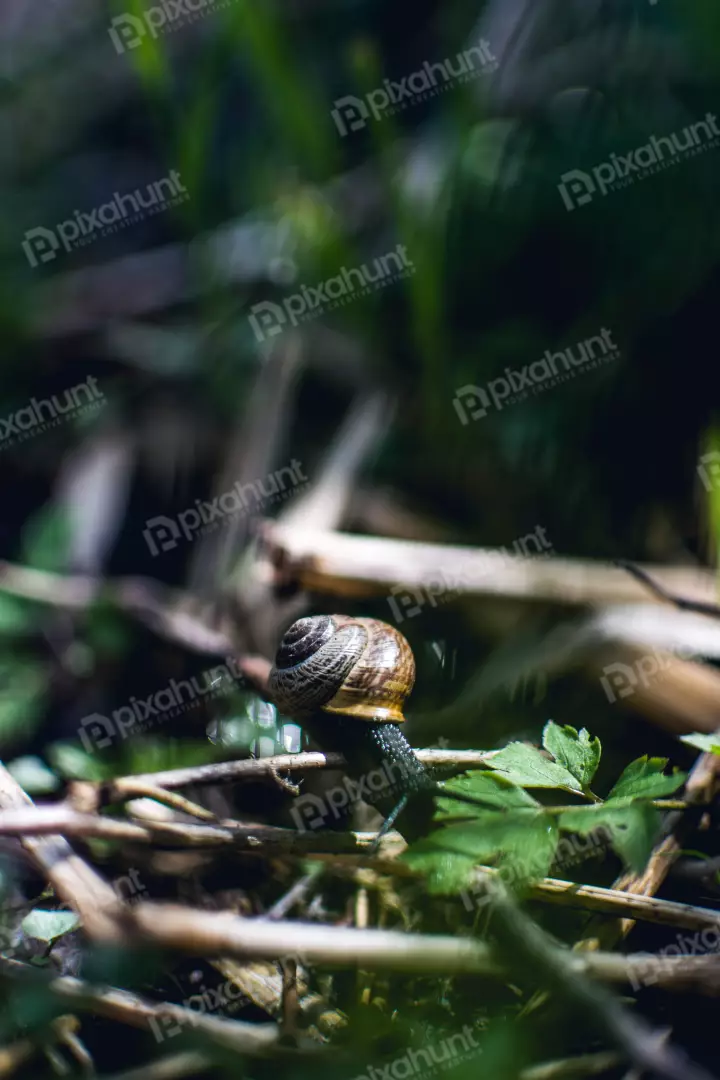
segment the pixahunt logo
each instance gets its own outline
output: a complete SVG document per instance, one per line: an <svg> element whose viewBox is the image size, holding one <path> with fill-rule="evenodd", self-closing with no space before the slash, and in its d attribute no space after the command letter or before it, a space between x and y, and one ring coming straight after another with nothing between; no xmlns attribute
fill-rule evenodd
<svg viewBox="0 0 720 1080"><path fill-rule="evenodd" d="M162 515L149 519L143 531L143 535L152 556L175 549L183 539L191 541L212 531L231 520L295 494L307 484L309 478L303 474L301 463L293 458L290 465L276 470L265 479L243 484L236 482L230 490L208 501L195 500L195 506L188 508L177 515L177 519ZM288 473L290 478L287 489L283 473Z"/></svg>
<svg viewBox="0 0 720 1080"><path fill-rule="evenodd" d="M711 451L701 456L697 469L700 478L706 491L718 490L720 487L720 452L716 451Z"/></svg>
<svg viewBox="0 0 720 1080"><path fill-rule="evenodd" d="M386 796L402 793L403 787L402 781L407 775L407 766L401 761L386 761L379 767L364 774L356 780L344 775L341 785L326 790L322 797L311 793L307 793L296 798L291 809L291 815L298 831L303 832L324 826L327 817L331 815L336 820L347 813L349 808L361 800L372 803L373 797L381 793Z"/></svg>
<svg viewBox="0 0 720 1080"><path fill-rule="evenodd" d="M173 32L207 15L230 6L230 0L163 0L160 4L150 7L140 16L124 13L112 19L109 28L109 34L117 54L139 47L148 34L154 39L158 37L159 33Z"/></svg>
<svg viewBox="0 0 720 1080"><path fill-rule="evenodd" d="M481 569L476 566L472 576L466 576L461 573L456 575L440 571L433 578L416 585L398 584L391 589L391 594L387 599L396 623L400 625L405 619L417 616L426 604L436 607L440 603L452 600L468 589L476 585L485 577L491 577L499 571L502 561L514 557L548 557L553 551L552 544L547 540L545 528L538 525L533 532L515 540L510 550L506 547L495 549L486 555L487 566Z"/></svg>
<svg viewBox="0 0 720 1080"><path fill-rule="evenodd" d="M609 703L632 696L640 686L647 689L654 680L664 677L674 662L678 660L696 660L697 656L688 650L679 650L670 655L652 651L640 657L631 665L620 662L615 662L605 666L602 670L600 681Z"/></svg>
<svg viewBox="0 0 720 1080"><path fill-rule="evenodd" d="M421 67L398 82L386 78L381 86L361 97L350 95L335 99L331 113L334 122L341 136L365 127L371 118L377 121L442 93L452 85L466 82L480 75L490 73L497 68L497 59L491 54L489 42L482 38L479 44L457 54L455 58L437 62L425 61Z"/></svg>
<svg viewBox="0 0 720 1080"><path fill-rule="evenodd" d="M199 1017L219 1013L226 1015L235 1012L250 1002L233 980L228 979L217 987L207 987L203 981L197 992L182 1000L178 1007L169 1006L149 1018L149 1025L158 1043L175 1036L188 1027L198 1026Z"/></svg>
<svg viewBox="0 0 720 1080"><path fill-rule="evenodd" d="M99 207L87 212L74 211L73 217L59 223L52 228L40 226L26 231L22 247L31 267L54 260L62 247L66 253L139 222L149 215L164 211L187 200L189 196L187 190L181 182L177 170L172 170L168 176L123 195L115 191L111 200Z"/></svg>
<svg viewBox="0 0 720 1080"><path fill-rule="evenodd" d="M29 404L0 420L0 450L36 436L59 424L70 415L77 415L95 411L103 406L105 402L104 394L97 388L97 380L90 375L84 382L64 391L64 395L54 395L49 398L40 399L32 398Z"/></svg>
<svg viewBox="0 0 720 1080"><path fill-rule="evenodd" d="M116 739L125 740L129 735L144 732L157 725L165 722L196 706L204 697L225 695L244 683L243 675L233 657L227 657L226 663L218 665L189 680L176 680L172 678L167 686L143 699L130 696L129 703L113 711L110 716L95 713L83 718L78 732L81 742L88 752L108 748Z"/></svg>
<svg viewBox="0 0 720 1080"><path fill-rule="evenodd" d="M491 380L485 388L468 384L457 391L452 403L462 424L467 425L470 421L484 418L493 407L499 411L505 406L517 403L575 377L579 368L588 370L609 362L619 357L620 353L612 339L610 331L603 327L599 335L586 339L577 346L577 356L572 346L552 354L548 349L542 358L520 369L505 368L505 376ZM558 371L558 364L565 370Z"/></svg>
<svg viewBox="0 0 720 1080"><path fill-rule="evenodd" d="M623 155L612 153L609 159L592 168L591 173L576 169L563 174L557 188L568 211L590 203L594 197L627 187L636 181L658 173L684 159L718 147L720 143L720 130L717 125L715 115L707 112L704 120L685 127L680 134L674 133L662 136L652 135L647 143Z"/></svg>
<svg viewBox="0 0 720 1080"><path fill-rule="evenodd" d="M453 1069L461 1062L466 1061L482 1052L471 1025L465 1024L460 1032L446 1038L436 1045L432 1044L422 1049L410 1049L387 1064L368 1067L366 1071L354 1080L407 1080L412 1077L436 1075L447 1069Z"/></svg>
<svg viewBox="0 0 720 1080"><path fill-rule="evenodd" d="M271 302L263 302L253 305L249 319L256 341L261 342L282 332L288 323L293 326L317 317L385 286L407 277L414 272L414 265L407 256L405 245L398 244L395 250L374 259L372 263L349 269L343 266L338 274L314 286L301 286L300 291L282 300L282 305Z"/></svg>

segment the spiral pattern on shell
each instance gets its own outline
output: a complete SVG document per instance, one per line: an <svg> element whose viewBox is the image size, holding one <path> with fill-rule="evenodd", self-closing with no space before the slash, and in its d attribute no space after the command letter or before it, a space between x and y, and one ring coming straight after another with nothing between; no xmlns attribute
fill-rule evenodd
<svg viewBox="0 0 720 1080"><path fill-rule="evenodd" d="M414 684L415 668L412 652L405 637L389 625L378 620L334 615L301 618L287 630L279 646L269 681L270 692L280 710L287 715L301 716L318 710L368 721L395 723L403 721L402 707Z"/></svg>

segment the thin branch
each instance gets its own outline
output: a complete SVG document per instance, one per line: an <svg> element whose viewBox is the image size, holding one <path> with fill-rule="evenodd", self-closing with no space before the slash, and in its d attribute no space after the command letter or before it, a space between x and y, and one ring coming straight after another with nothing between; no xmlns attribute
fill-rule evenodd
<svg viewBox="0 0 720 1080"><path fill-rule="evenodd" d="M620 890L578 884L553 878L545 878L529 887L529 895L532 899L562 906L576 907L618 917L638 919L648 922L690 930L714 929L720 931L720 911L693 905L658 899L652 896L634 895ZM498 874L495 870L482 867L480 873Z"/></svg>
<svg viewBox="0 0 720 1080"><path fill-rule="evenodd" d="M264 758L231 761L118 778L103 783L103 791L110 802L121 801L125 798L128 785L140 782L167 789L174 789L190 785L213 784L243 780L274 779L277 772L306 771L325 768L347 769L347 761L340 753L309 752L304 753L280 755ZM429 748L414 751L419 760L429 768L456 767L463 770L483 768L498 751L453 750Z"/></svg>
<svg viewBox="0 0 720 1080"><path fill-rule="evenodd" d="M50 978L27 965L2 959L0 963L0 972L12 976L21 983L45 987L56 997L71 1004L74 1011L88 1011L118 1022L164 1034L172 1021L180 1027L197 1032L217 1046L255 1057L263 1057L283 1052L279 1042L279 1029L275 1023L258 1024L211 1016L192 1009L166 1002L151 1002L134 993L116 988L99 988L75 977L65 976ZM285 1051L294 1056L299 1052Z"/></svg>
<svg viewBox="0 0 720 1080"><path fill-rule="evenodd" d="M129 944L142 943L195 956L281 961L296 956L305 966L390 972L422 976L448 976L479 975L490 978L507 978L507 970L487 944L473 938L444 935L413 934L395 930L359 929L319 924L244 918L231 913L198 910L171 904L141 902L131 906L126 924ZM720 965L717 955L664 957L641 954L626 956L610 952L566 953L563 961L573 973L612 983L638 985L647 980L650 963L653 984L667 989L699 992L720 996Z"/></svg>
<svg viewBox="0 0 720 1080"><path fill-rule="evenodd" d="M0 819L0 834L30 837L59 833L80 838L93 837L125 842L158 843L191 848L227 846L263 855L279 853L321 857L324 862L338 860L353 854L364 856L367 865L390 874L409 877L416 874L404 864L383 858L375 859L367 857L377 834L321 830L303 832L271 826L242 824L232 821L221 821L216 825L197 825L193 823L158 821L130 822L77 811L63 803L5 811ZM720 913L708 908L680 903L552 878L545 878L529 887L529 896L536 900L692 930L716 928L720 925ZM297 890L306 879L302 879L267 918L277 918L287 910L285 903L295 903L303 893ZM477 880L480 885L498 874L492 867L478 867ZM386 838L390 846L401 840L395 833ZM308 885L318 870L308 876Z"/></svg>
<svg viewBox="0 0 720 1080"><path fill-rule="evenodd" d="M720 618L720 606L716 603L708 603L688 599L673 593L651 577L646 570L627 560L616 560L616 565L625 570L633 577L647 588L656 598L662 602L671 604L681 610L707 615L716 618Z"/></svg>
<svg viewBox="0 0 720 1080"><path fill-rule="evenodd" d="M144 1065L109 1076L105 1080L182 1080L186 1077L194 1077L208 1071L214 1067L213 1059L207 1055L197 1051L188 1051L169 1055ZM537 1080L546 1080L545 1076L540 1076ZM535 1080L532 1076L527 1080Z"/></svg>
<svg viewBox="0 0 720 1080"><path fill-rule="evenodd" d="M653 1029L639 1016L630 1014L605 988L582 976L577 969L577 955L557 946L549 935L521 910L500 881L496 879L488 884L491 906L493 932L500 956L511 966L514 974L523 981L531 971L533 979L559 998L571 1013L582 1017L627 1055L633 1063L669 1080L711 1080L711 1075L671 1045L660 1046ZM592 953L583 958L586 964Z"/></svg>
<svg viewBox="0 0 720 1080"><path fill-rule="evenodd" d="M160 787L139 781L133 784L133 777L127 777L123 786L123 801L142 798L148 799L179 812L209 822L217 823L219 819L216 814L183 796ZM108 803L107 794L103 784L86 781L77 781L70 784L67 800L68 804L79 813L92 813L98 811L103 804L103 799Z"/></svg>
<svg viewBox="0 0 720 1080"><path fill-rule="evenodd" d="M31 835L20 830L21 842L23 846L46 876L59 896L79 914L88 933L106 939L117 940L120 936L119 922L125 908L110 885L72 849L66 839L59 835L47 829L48 835ZM36 806L3 765L0 762L0 807L4 812L0 818L2 822L14 815L31 822L35 815L44 813L45 808Z"/></svg>
<svg viewBox="0 0 720 1080"><path fill-rule="evenodd" d="M648 897L656 893L664 881L672 864L681 852L682 844L674 832L683 832L683 815L669 815L668 827L672 830L655 848L643 872L639 874L624 874L615 882L615 888L631 895ZM710 805L720 790L720 756L705 752L699 756L688 775L684 791L684 797L687 804L696 806ZM591 925L586 932L586 936L592 936L595 929L604 943L613 943L627 935L634 925L633 919L625 918L619 922L602 928Z"/></svg>
<svg viewBox="0 0 720 1080"><path fill-rule="evenodd" d="M445 588L462 597L500 597L534 601L550 601L563 605L638 603L650 601L645 587L617 566L586 560L510 555L498 550L416 542L311 530L300 531L268 524L266 534L285 563L294 567L297 585L329 595L387 596L391 588L401 583L411 589L421 589L445 582ZM700 603L713 602L717 593L714 575L708 570L663 566L647 568L669 590L681 592Z"/></svg>
<svg viewBox="0 0 720 1080"><path fill-rule="evenodd" d="M79 838L94 838L147 844L156 843L179 847L202 848L232 847L236 849L264 855L278 853L302 855L319 850L340 853L369 851L376 837L375 833L332 832L327 830L302 832L273 826L240 824L233 821L222 821L217 826L180 822L156 821L130 822L98 815L81 813L64 804L57 804L4 812L0 818L0 834L29 838L61 834Z"/></svg>
<svg viewBox="0 0 720 1080"><path fill-rule="evenodd" d="M567 1080L565 1078L592 1076L604 1073L621 1063L622 1058L618 1053L606 1051L543 1063L539 1065L526 1068L520 1072L519 1080Z"/></svg>

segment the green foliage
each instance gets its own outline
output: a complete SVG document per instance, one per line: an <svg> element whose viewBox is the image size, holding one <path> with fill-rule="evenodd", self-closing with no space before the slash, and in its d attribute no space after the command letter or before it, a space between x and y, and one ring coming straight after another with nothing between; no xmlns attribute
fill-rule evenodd
<svg viewBox="0 0 720 1080"><path fill-rule="evenodd" d="M658 798L675 792L685 781L687 775L675 769L670 777L663 774L668 760L664 758L650 758L643 756L632 763L625 769L608 795L608 801L623 798Z"/></svg>
<svg viewBox="0 0 720 1080"><path fill-rule="evenodd" d="M51 764L63 778L91 781L101 781L112 777L112 772L107 762L98 755L92 754L76 742L62 740L51 744L47 750L47 755Z"/></svg>
<svg viewBox="0 0 720 1080"><path fill-rule="evenodd" d="M34 605L25 602L7 594L0 593L0 635L12 635L21 634L32 626L34 619Z"/></svg>
<svg viewBox="0 0 720 1080"><path fill-rule="evenodd" d="M490 768L501 772L515 783L526 787L556 789L577 793L582 793L582 785L572 773L562 765L547 758L536 748L520 742L512 742L489 761Z"/></svg>
<svg viewBox="0 0 720 1080"><path fill-rule="evenodd" d="M709 734L697 732L685 736L681 736L681 741L704 752L708 752L720 754L720 735L717 733Z"/></svg>
<svg viewBox="0 0 720 1080"><path fill-rule="evenodd" d="M562 727L549 720L543 731L543 747L576 778L584 790L591 782L597 770L601 755L600 739L591 737L585 727L579 731L568 725Z"/></svg>
<svg viewBox="0 0 720 1080"><path fill-rule="evenodd" d="M16 759L8 763L7 767L12 776L28 794L33 795L51 794L61 786L58 778L38 756L28 755Z"/></svg>
<svg viewBox="0 0 720 1080"><path fill-rule="evenodd" d="M42 719L45 699L44 672L42 665L37 661L9 652L0 656L0 751L32 733L39 725Z"/></svg>
<svg viewBox="0 0 720 1080"><path fill-rule="evenodd" d="M520 786L501 773L473 771L452 781L449 786L454 791L482 801L489 806L499 809L525 809L538 807L539 803ZM467 817L467 807L454 801L446 800L438 799L439 818Z"/></svg>
<svg viewBox="0 0 720 1080"><path fill-rule="evenodd" d="M601 745L586 729L579 730L549 722L542 733L545 752L515 741L488 761L492 769L473 771L444 784L444 788L474 800L468 804L439 799L437 820L448 823L429 837L412 846L404 856L406 863L427 876L429 891L450 895L471 884L474 865L492 863L518 886L547 874L557 853L560 834L604 835L628 868L636 872L642 870L658 834L659 814L651 800L673 793L685 782L685 774L677 770L666 776L667 759L640 757L626 768L604 801L588 788L600 763ZM590 805L545 806L527 793L526 788L550 789L585 798Z"/></svg>
<svg viewBox="0 0 720 1080"><path fill-rule="evenodd" d="M71 531L68 516L65 512L51 504L47 504L28 522L23 532L22 561L30 567L50 571L59 571L65 568L69 547Z"/></svg>
<svg viewBox="0 0 720 1080"><path fill-rule="evenodd" d="M612 806L608 803L569 810L561 815L558 826L563 831L585 835L602 828L608 830L613 848L633 872L641 872L658 834L659 815L650 803L640 800L625 806Z"/></svg>
<svg viewBox="0 0 720 1080"><path fill-rule="evenodd" d="M47 910L36 908L23 919L21 926L25 934L29 937L51 944L66 934L80 927L80 920L77 914L71 911L53 910Z"/></svg>

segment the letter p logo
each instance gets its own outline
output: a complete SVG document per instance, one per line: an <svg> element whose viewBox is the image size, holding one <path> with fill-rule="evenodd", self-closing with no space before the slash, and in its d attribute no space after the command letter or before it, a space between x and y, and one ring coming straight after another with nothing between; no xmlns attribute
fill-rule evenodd
<svg viewBox="0 0 720 1080"><path fill-rule="evenodd" d="M700 457L700 462L697 471L707 492L720 487L720 452L716 451L712 451Z"/></svg>
<svg viewBox="0 0 720 1080"><path fill-rule="evenodd" d="M177 547L180 536L180 528L174 520L163 515L147 520L146 527L143 531L143 536L153 557L162 552L168 551Z"/></svg>
<svg viewBox="0 0 720 1080"><path fill-rule="evenodd" d="M335 100L331 115L342 138L350 131L355 131L365 127L370 116L368 107L362 99L350 95Z"/></svg>
<svg viewBox="0 0 720 1080"><path fill-rule="evenodd" d="M41 227L36 228L26 231L25 238L22 242L22 248L31 267L35 268L40 263L47 263L55 258L60 245L56 235L52 230Z"/></svg>
<svg viewBox="0 0 720 1080"><path fill-rule="evenodd" d="M466 426L470 421L485 417L492 406L487 392L482 388L468 384L457 391L453 401L453 405L462 425Z"/></svg>
<svg viewBox="0 0 720 1080"><path fill-rule="evenodd" d="M123 14L112 19L109 29L109 34L117 53L121 54L128 49L138 48L147 32L145 25L141 19L129 14Z"/></svg>
<svg viewBox="0 0 720 1080"><path fill-rule="evenodd" d="M591 201L596 191L595 183L590 175L581 170L572 170L561 175L561 183L557 187L567 210L570 211Z"/></svg>
<svg viewBox="0 0 720 1080"><path fill-rule="evenodd" d="M283 325L287 322L287 316L280 306L271 302L263 302L253 305L249 319L256 340L261 343L267 338L281 333Z"/></svg>
<svg viewBox="0 0 720 1080"><path fill-rule="evenodd" d="M315 829L322 825L328 808L324 800L318 796L308 793L297 798L291 810L291 815L299 832Z"/></svg>
<svg viewBox="0 0 720 1080"><path fill-rule="evenodd" d="M618 698L625 698L631 695L638 683L638 678L632 667L620 662L616 662L605 667L600 680L609 702L614 703Z"/></svg>
<svg viewBox="0 0 720 1080"><path fill-rule="evenodd" d="M84 718L78 731L79 736L85 750L90 753L97 749L103 749L111 745L113 737L116 733L114 724L110 718L102 714L94 713Z"/></svg>

